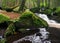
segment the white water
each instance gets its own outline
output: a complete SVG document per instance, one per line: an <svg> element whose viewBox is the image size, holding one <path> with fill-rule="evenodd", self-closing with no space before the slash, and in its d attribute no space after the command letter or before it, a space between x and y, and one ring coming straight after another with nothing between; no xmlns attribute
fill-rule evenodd
<svg viewBox="0 0 60 43"><path fill-rule="evenodd" d="M43 19L48 23L58 23L54 20L50 20L47 16L46 14L37 14L36 12L36 15Z"/></svg>
<svg viewBox="0 0 60 43"><path fill-rule="evenodd" d="M47 16L46 14L37 14L36 12L36 15L43 19L48 23L49 27L52 27L60 29L60 23L58 23L54 20L50 20Z"/></svg>

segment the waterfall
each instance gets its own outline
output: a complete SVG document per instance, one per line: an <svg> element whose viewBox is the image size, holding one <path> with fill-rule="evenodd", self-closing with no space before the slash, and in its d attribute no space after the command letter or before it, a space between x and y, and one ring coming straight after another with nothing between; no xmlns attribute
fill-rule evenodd
<svg viewBox="0 0 60 43"><path fill-rule="evenodd" d="M50 20L46 14L39 14L35 13L37 16L45 20L48 24L51 23L58 23L54 20Z"/></svg>

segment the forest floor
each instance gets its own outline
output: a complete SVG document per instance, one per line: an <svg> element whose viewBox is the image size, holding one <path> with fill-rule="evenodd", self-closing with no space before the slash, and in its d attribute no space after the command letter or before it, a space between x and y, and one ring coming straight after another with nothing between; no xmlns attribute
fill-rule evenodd
<svg viewBox="0 0 60 43"><path fill-rule="evenodd" d="M15 19L19 17L21 15L18 13L12 12L8 12L0 10L0 13L4 14L8 16L12 19Z"/></svg>
<svg viewBox="0 0 60 43"><path fill-rule="evenodd" d="M12 12L8 12L1 10L0 9L0 13L4 14L9 17L10 17L10 19L14 20L15 19L21 16L20 15L19 13ZM5 31L5 29L1 29L0 32L0 36L3 36Z"/></svg>

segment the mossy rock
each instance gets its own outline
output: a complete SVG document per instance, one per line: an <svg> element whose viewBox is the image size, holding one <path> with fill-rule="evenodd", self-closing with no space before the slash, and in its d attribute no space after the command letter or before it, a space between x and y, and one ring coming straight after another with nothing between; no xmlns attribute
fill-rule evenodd
<svg viewBox="0 0 60 43"><path fill-rule="evenodd" d="M28 10L27 10L23 13L22 14L18 22L17 21L15 25L17 26L15 27L21 27L25 28L23 27L27 28L34 27L32 28L36 27L34 28L39 27L48 27L48 25L46 21L45 21L41 18L37 16L32 12Z"/></svg>
<svg viewBox="0 0 60 43"><path fill-rule="evenodd" d="M10 17L6 16L8 15L0 14L0 23L7 22L5 21L10 21Z"/></svg>

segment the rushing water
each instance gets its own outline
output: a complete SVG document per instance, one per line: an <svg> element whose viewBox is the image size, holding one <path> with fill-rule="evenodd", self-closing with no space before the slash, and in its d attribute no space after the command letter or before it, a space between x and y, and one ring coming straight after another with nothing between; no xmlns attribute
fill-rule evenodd
<svg viewBox="0 0 60 43"><path fill-rule="evenodd" d="M40 17L46 21L48 23L49 27L60 28L60 23L59 23L54 20L50 20L47 15L43 14L35 14Z"/></svg>
<svg viewBox="0 0 60 43"><path fill-rule="evenodd" d="M54 20L50 20L47 16L46 14L38 14L36 13L37 16L43 19L48 23L58 23Z"/></svg>

